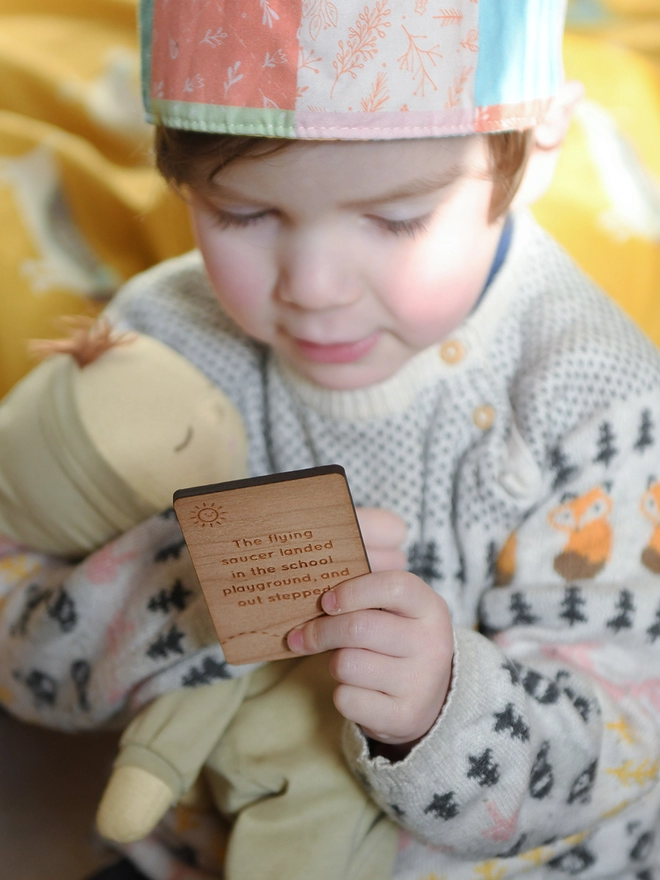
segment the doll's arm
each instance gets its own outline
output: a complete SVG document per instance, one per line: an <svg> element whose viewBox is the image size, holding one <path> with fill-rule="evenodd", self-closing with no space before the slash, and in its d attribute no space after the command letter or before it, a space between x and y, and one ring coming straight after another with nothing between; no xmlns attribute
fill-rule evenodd
<svg viewBox="0 0 660 880"><path fill-rule="evenodd" d="M239 679L228 680L209 686L175 691L158 698L138 715L124 732L114 770L100 804L97 816L97 827L103 836L123 843L137 840L147 835L159 821L167 809L189 791L208 756L235 714L242 701L249 682L249 675Z"/></svg>
<svg viewBox="0 0 660 880"><path fill-rule="evenodd" d="M328 655L317 655L297 661L279 661L255 672L251 682L262 681L273 666L285 674L272 687L261 691L251 688L235 719L208 759L206 777L220 811L234 819L225 868L228 877L286 878L290 880L335 880L339 878L390 878L398 833L351 775L341 754L340 733L344 721L333 705L332 694L335 683L328 669Z"/></svg>

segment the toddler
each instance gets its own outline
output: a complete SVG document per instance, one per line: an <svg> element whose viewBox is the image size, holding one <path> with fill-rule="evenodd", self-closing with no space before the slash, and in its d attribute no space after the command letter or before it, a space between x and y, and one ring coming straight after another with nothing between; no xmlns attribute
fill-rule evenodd
<svg viewBox="0 0 660 880"><path fill-rule="evenodd" d="M658 587L660 355L524 211L548 181L579 90L561 82L562 3L548 0L463 0L450 7L410 0L213 3L144 0L141 11L145 100L157 130L157 165L188 201L199 250L156 267L127 284L107 312L117 328L150 334L188 358L230 397L246 422L251 475L332 463L345 466L375 573L345 582L322 596L325 615L288 634L289 647L301 656L327 652L349 765L376 804L402 829L393 876L399 880L583 876L647 880L660 866L655 830L660 809L660 594ZM42 723L80 728L127 715L158 693L242 672L227 665L209 630L176 523L164 517L147 520L77 566L6 547L0 671L3 698L12 711ZM168 844L195 864L188 872L144 849L133 855L153 878L222 876L207 852Z"/></svg>

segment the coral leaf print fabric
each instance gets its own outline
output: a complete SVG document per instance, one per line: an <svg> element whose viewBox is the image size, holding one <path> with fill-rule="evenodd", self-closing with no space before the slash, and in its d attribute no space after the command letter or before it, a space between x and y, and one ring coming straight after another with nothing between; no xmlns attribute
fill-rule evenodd
<svg viewBox="0 0 660 880"><path fill-rule="evenodd" d="M501 0L461 0L453 5L407 0L251 0L239 3L223 0L142 0L141 17L145 101L149 119L177 128L240 134L306 138L382 138L438 136L524 128L534 125L562 78L561 43L565 6L563 0L523 0L514 4Z"/></svg>

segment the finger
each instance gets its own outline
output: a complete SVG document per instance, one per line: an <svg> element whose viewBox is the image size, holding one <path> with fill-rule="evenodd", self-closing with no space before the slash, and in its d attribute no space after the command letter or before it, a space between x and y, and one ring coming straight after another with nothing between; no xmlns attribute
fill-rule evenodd
<svg viewBox="0 0 660 880"><path fill-rule="evenodd" d="M408 657L415 653L418 645L418 629L412 621L378 610L370 609L331 617L325 615L315 618L304 625L291 631L287 637L288 644L291 650L298 654L313 654L340 648L359 648L395 657Z"/></svg>
<svg viewBox="0 0 660 880"><path fill-rule="evenodd" d="M333 698L336 708L345 718L361 726L368 736L383 742L406 742L411 736L408 722L401 710L401 705L396 698L379 692L349 685L340 685L334 691Z"/></svg>
<svg viewBox="0 0 660 880"><path fill-rule="evenodd" d="M340 683L371 690L375 690L394 697L401 697L411 692L416 684L413 664L401 659L362 649L344 648L333 651L329 664L329 670L333 678Z"/></svg>
<svg viewBox="0 0 660 880"><path fill-rule="evenodd" d="M396 514L389 510L380 508L364 508L357 508L356 512L363 538L367 547L380 548L385 547L396 548L401 546L407 538L407 527L405 521Z"/></svg>
<svg viewBox="0 0 660 880"><path fill-rule="evenodd" d="M382 609L404 617L417 619L429 616L440 616L446 607L443 600L421 579L409 572L401 571L387 571L361 576L345 581L323 594L321 601L322 608L328 615L343 614L363 609L374 608Z"/></svg>
<svg viewBox="0 0 660 880"><path fill-rule="evenodd" d="M398 549L369 547L368 552L369 564L372 572L382 572L392 570L404 570L407 564L407 558L404 552Z"/></svg>

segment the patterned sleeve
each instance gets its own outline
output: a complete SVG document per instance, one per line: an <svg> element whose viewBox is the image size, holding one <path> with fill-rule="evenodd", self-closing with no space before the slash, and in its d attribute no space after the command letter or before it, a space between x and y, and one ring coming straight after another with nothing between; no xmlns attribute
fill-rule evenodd
<svg viewBox="0 0 660 880"><path fill-rule="evenodd" d="M455 662L451 692L440 717L425 739L400 763L370 757L365 739L354 726L346 729L346 749L353 766L383 808L414 835L456 857L493 858L536 852L539 864L588 866L606 855L611 876L622 876L640 840L651 846L660 803L660 465L660 398L655 388L649 394L613 403L569 431L548 455L544 489L503 546L495 570L495 585L482 595L479 631L457 628Z"/></svg>
<svg viewBox="0 0 660 880"><path fill-rule="evenodd" d="M191 687L243 674L253 667L232 668L225 662L173 510L145 521L76 565L5 544L0 547L0 701L14 714L26 720L61 729L89 729L109 722L115 716L127 718L154 696L179 687Z"/></svg>

